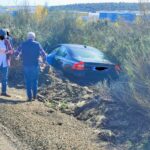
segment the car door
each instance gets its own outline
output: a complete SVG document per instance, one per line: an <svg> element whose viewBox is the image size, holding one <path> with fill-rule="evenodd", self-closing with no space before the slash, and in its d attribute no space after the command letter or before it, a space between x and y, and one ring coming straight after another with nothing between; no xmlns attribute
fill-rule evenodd
<svg viewBox="0 0 150 150"><path fill-rule="evenodd" d="M46 59L47 63L50 65L54 66L55 60L55 56L58 49L59 51L60 47L60 45L58 48L58 46L50 53L49 53Z"/></svg>
<svg viewBox="0 0 150 150"><path fill-rule="evenodd" d="M57 51L55 57L55 67L59 69L63 69L62 68L64 61L64 60L67 55L67 51L66 47L62 46L61 45L58 49L57 47Z"/></svg>

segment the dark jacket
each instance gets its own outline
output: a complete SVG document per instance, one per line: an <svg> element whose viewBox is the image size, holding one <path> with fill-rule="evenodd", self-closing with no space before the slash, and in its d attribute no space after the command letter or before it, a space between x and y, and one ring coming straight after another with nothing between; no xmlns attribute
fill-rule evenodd
<svg viewBox="0 0 150 150"><path fill-rule="evenodd" d="M41 55L45 58L46 58L46 54L39 42L38 42L30 39L26 41L21 44L16 53L17 53L17 55L21 53L22 58L23 62L23 66L38 66L39 56Z"/></svg>

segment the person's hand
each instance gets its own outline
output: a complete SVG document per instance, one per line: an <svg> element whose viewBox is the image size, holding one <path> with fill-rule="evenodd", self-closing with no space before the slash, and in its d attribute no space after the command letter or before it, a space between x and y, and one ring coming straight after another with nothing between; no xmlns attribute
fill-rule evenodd
<svg viewBox="0 0 150 150"><path fill-rule="evenodd" d="M10 50L9 53L10 54L12 55L14 52L14 50Z"/></svg>
<svg viewBox="0 0 150 150"><path fill-rule="evenodd" d="M19 61L20 60L20 56L18 56L14 58L16 59L14 60Z"/></svg>
<svg viewBox="0 0 150 150"><path fill-rule="evenodd" d="M42 65L43 61L43 60L41 56L39 57L39 61Z"/></svg>
<svg viewBox="0 0 150 150"><path fill-rule="evenodd" d="M12 50L6 51L5 49L5 54L11 54L11 55L15 52Z"/></svg>

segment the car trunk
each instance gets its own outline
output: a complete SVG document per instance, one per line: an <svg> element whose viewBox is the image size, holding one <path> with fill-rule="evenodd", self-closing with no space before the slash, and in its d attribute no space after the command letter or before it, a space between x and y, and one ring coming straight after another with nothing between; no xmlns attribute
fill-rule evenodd
<svg viewBox="0 0 150 150"><path fill-rule="evenodd" d="M115 69L114 68L115 65L111 63L101 63L89 62L85 62L85 70L88 71L101 72L105 72L111 69Z"/></svg>
<svg viewBox="0 0 150 150"><path fill-rule="evenodd" d="M82 71L78 71L79 73L82 72L86 78L92 78L90 79L95 78L93 79L98 78L107 78L109 76L114 76L116 73L115 66L116 65L108 60L104 59L95 60L91 58L79 58L81 59L77 58L79 59L76 58L76 61L84 63L84 69Z"/></svg>
<svg viewBox="0 0 150 150"><path fill-rule="evenodd" d="M85 66L85 70L90 71L99 71L97 72L102 71L104 71L114 68L115 65L111 62L109 60L103 59L99 60L95 60L92 58L81 58L83 59L78 58L77 61L79 61L84 62Z"/></svg>

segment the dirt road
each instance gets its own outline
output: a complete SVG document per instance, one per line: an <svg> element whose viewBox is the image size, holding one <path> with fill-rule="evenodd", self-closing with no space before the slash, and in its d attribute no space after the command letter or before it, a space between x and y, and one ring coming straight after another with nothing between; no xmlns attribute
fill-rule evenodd
<svg viewBox="0 0 150 150"><path fill-rule="evenodd" d="M15 145L14 147L13 141L12 143L11 138L10 140L8 135L6 135L6 128L2 126L0 126L0 149L3 150L16 150L15 146L16 147ZM13 135L9 136L12 137L12 136Z"/></svg>
<svg viewBox="0 0 150 150"><path fill-rule="evenodd" d="M105 143L96 142L96 136L91 128L90 128L81 122L70 116L66 115L47 107L42 103L37 101L31 102L26 102L24 90L10 88L9 93L13 96L10 98L0 97L0 150L58 150L99 150L104 149Z"/></svg>

